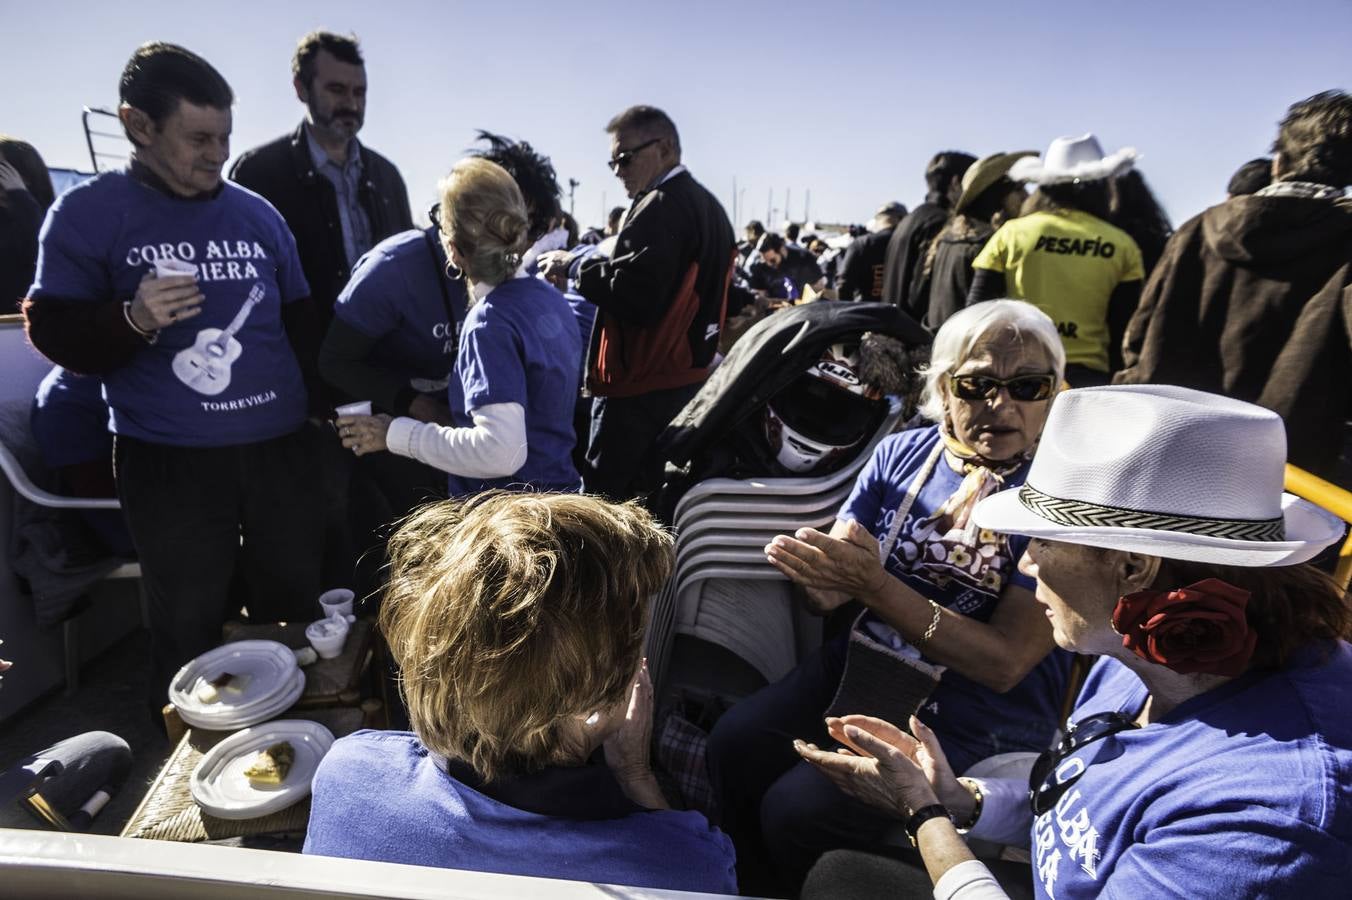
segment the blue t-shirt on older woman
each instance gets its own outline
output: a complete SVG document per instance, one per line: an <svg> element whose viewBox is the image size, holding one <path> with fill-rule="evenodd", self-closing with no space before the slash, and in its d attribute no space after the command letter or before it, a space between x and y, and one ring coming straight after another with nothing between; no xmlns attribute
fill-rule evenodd
<svg viewBox="0 0 1352 900"><path fill-rule="evenodd" d="M627 799L605 765L558 767L485 786L467 766L432 755L412 732L360 731L336 741L316 771L304 852L310 854L497 873L617 884L657 889L736 894L733 847L729 839L696 811L646 810Z"/></svg>
<svg viewBox="0 0 1352 900"><path fill-rule="evenodd" d="M292 235L276 210L263 198L229 181L210 199L174 198L133 179L125 172L108 172L68 190L51 206L44 224L36 280L30 296L94 303L122 302L133 298L141 280L163 258L196 264L203 301L200 314L161 329L155 344L147 344L127 364L102 377L114 433L154 443L186 447L216 447L259 442L293 432L305 422L306 396L300 369L281 322L281 305L309 296Z"/></svg>
<svg viewBox="0 0 1352 900"><path fill-rule="evenodd" d="M967 678L952 668L945 669L939 684L917 714L936 734L955 769L959 774L975 762L1000 753L1045 750L1059 726L1060 704L1068 683L1071 655L1056 648L1011 690L1002 695ZM911 506L885 569L925 597L953 611L986 623L994 612L1001 592L1009 583L1032 590L1036 584L1016 570L1017 562L1027 545L1027 537L1011 536L995 566L986 567L982 578L954 577L955 568L928 568L915 565L918 555L925 552L916 529L961 487L963 478L940 458ZM900 432L883 439L856 480L855 487L838 514L840 520L856 520L883 543L912 481L918 476L941 439L937 426ZM1005 478L1006 489L1021 486L1027 474L1027 464ZM957 560L970 569L972 563Z"/></svg>
<svg viewBox="0 0 1352 900"><path fill-rule="evenodd" d="M449 475L448 496L466 496L494 488L546 491L577 491L581 482L571 457L576 438L572 418L579 387L581 343L572 312L563 295L542 280L526 276L506 280L470 308L463 327L454 373L447 390L454 426L472 427L472 411L491 404L516 403L524 408L528 453L525 463L514 474L502 478L482 479Z"/></svg>
<svg viewBox="0 0 1352 900"><path fill-rule="evenodd" d="M467 311L465 280L446 275L444 256L433 229L404 231L385 239L361 257L335 303L334 316L377 342L372 352L373 362L387 370L427 381L445 382L454 364L460 330Z"/></svg>
<svg viewBox="0 0 1352 900"><path fill-rule="evenodd" d="M1347 896L1352 882L1352 698L1352 647L1343 641L1303 647L1285 669L1250 672L1184 702L1156 722L1088 743L1059 764L1053 777L1073 782L1054 807L1036 820L1031 832L1035 896L1064 900L1082 898L1210 897L1223 898L1318 898ZM1103 659L1091 670L1072 720L1109 711L1138 716L1148 694L1138 675L1115 660Z"/></svg>

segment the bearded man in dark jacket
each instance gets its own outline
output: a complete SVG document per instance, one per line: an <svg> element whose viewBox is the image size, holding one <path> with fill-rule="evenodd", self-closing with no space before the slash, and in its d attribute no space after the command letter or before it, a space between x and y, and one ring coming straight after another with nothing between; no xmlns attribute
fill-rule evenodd
<svg viewBox="0 0 1352 900"><path fill-rule="evenodd" d="M1274 148L1273 183L1255 194L1234 197L1184 224L1169 241L1127 329L1124 351L1126 366L1114 383L1167 383L1220 393L1267 407L1285 419L1290 462L1326 478L1333 474L1349 409L1352 379L1352 201L1342 195L1352 180L1352 94L1328 90L1293 105L1282 121Z"/></svg>
<svg viewBox="0 0 1352 900"><path fill-rule="evenodd" d="M356 135L363 125L366 100L366 79L363 59L355 39L318 30L301 38L293 58L294 89L306 108L306 119L295 131L243 154L232 167L230 179L268 199L280 212L295 237L303 270L312 292L322 335L331 321L333 302L346 284L355 263L368 249L391 235L413 228L406 186L396 166L358 141Z"/></svg>

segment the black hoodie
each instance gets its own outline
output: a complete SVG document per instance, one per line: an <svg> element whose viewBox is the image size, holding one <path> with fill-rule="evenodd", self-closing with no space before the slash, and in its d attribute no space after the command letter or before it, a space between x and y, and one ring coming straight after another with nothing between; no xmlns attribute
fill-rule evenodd
<svg viewBox="0 0 1352 900"><path fill-rule="evenodd" d="M1256 403L1283 415L1287 428L1289 461L1326 478L1334 472L1352 396L1352 201L1252 195L1237 197L1210 209L1183 225L1169 242L1126 332L1125 367L1114 383L1168 383L1214 392Z"/></svg>

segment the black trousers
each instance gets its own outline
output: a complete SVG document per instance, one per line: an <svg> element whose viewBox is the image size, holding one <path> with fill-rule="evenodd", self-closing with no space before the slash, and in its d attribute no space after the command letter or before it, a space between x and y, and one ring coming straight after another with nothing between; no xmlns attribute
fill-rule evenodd
<svg viewBox="0 0 1352 900"><path fill-rule="evenodd" d="M654 447L657 437L698 391L699 383L630 397L596 397L592 400L590 431L583 480L585 492L602 495L618 501L645 497L661 485L664 462L657 455Z"/></svg>
<svg viewBox="0 0 1352 900"><path fill-rule="evenodd" d="M239 606L231 584L240 583L251 622L306 621L316 618L323 547L324 512L314 428L307 426L292 434L260 443L210 448L184 448L151 443L124 436L116 437L114 456L118 492L140 563L149 607L152 644L151 704L164 704L169 680L182 664L221 643L222 624Z"/></svg>

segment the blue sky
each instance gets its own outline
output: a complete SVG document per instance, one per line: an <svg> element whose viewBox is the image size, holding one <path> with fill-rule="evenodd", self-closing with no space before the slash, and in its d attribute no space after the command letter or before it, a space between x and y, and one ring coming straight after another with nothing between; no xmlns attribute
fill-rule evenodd
<svg viewBox="0 0 1352 900"><path fill-rule="evenodd" d="M664 107L678 124L690 169L732 210L734 176L742 192L740 220L765 217L770 190L780 219L788 190L794 219L801 219L809 190L813 219L863 222L886 200L920 201L924 161L939 148L958 148L980 155L1003 150L1042 149L1057 135L1095 131L1109 152L1127 144L1142 152L1141 168L1177 223L1222 198L1225 183L1238 164L1266 152L1286 105L1321 89L1351 86L1352 1L1294 0L1277 5L1249 0L1030 4L987 2L687 2L683 4L500 2L166 2L71 2L6 4L6 51L0 58L0 130L34 143L51 165L89 168L79 117L81 105L115 105L117 76L134 46L150 38L179 42L208 58L231 81L237 95L233 149L237 153L293 128L302 114L290 86L289 60L297 37L315 26L358 34L366 56L371 95L362 139L401 166L416 211L432 201L437 180L485 128L529 140L553 159L562 182L577 178L576 213L585 226L625 199L606 167L605 120L630 103L645 102Z"/></svg>

